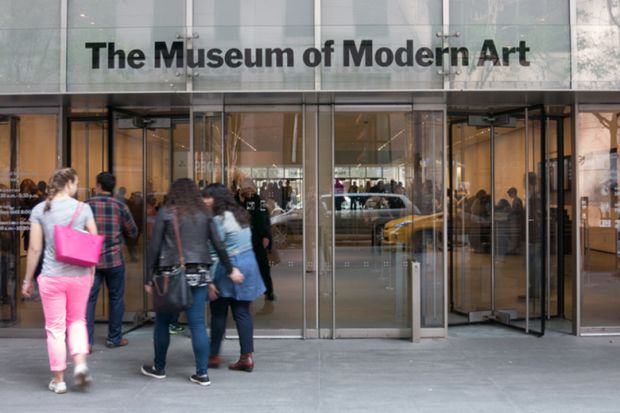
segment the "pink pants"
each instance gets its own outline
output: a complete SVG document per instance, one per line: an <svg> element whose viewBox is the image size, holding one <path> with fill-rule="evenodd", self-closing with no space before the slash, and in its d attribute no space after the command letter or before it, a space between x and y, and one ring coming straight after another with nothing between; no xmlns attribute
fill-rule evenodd
<svg viewBox="0 0 620 413"><path fill-rule="evenodd" d="M88 354L88 339L86 323L86 309L92 282L90 275L76 277L60 276L47 276L41 275L38 279L39 289L42 301L45 318L45 326L47 334L47 345L51 371L64 371L67 365L66 346L66 341L68 341L71 356L82 354ZM68 340L66 340L66 332L68 332Z"/></svg>

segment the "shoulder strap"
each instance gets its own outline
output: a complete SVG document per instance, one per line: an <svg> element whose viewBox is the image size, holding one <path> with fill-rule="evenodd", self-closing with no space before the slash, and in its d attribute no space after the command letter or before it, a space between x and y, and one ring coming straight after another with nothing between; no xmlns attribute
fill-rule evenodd
<svg viewBox="0 0 620 413"><path fill-rule="evenodd" d="M179 261L180 265L184 267L185 265L185 261L183 253L182 244L180 236L179 226L177 217L176 210L172 210L172 215L173 227L175 235L177 248L179 257Z"/></svg>
<svg viewBox="0 0 620 413"><path fill-rule="evenodd" d="M67 227L72 227L75 220L79 215L81 212L83 208L83 203L78 201L78 204L74 213Z"/></svg>

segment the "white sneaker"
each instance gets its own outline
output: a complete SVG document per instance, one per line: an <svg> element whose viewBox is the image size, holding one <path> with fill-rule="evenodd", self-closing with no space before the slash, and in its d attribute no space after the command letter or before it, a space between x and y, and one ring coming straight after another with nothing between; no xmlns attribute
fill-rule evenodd
<svg viewBox="0 0 620 413"><path fill-rule="evenodd" d="M64 381L60 382L55 382L53 378L50 382L48 387L50 391L52 391L57 394L63 394L67 392L67 387L65 382Z"/></svg>
<svg viewBox="0 0 620 413"><path fill-rule="evenodd" d="M79 387L84 387L90 384L92 381L88 367L86 363L82 363L75 366L74 373L74 384Z"/></svg>

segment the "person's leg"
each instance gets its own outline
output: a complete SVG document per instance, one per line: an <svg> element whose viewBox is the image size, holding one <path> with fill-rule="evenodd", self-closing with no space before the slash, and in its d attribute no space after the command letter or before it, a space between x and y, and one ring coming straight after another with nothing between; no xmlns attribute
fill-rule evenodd
<svg viewBox="0 0 620 413"><path fill-rule="evenodd" d="M50 365L50 369L54 374L56 383L64 381L64 371L66 368L66 298L63 281L57 277L51 277L43 276L39 278L40 291L45 319L45 327L47 335L47 346Z"/></svg>
<svg viewBox="0 0 620 413"><path fill-rule="evenodd" d="M274 296L273 286L272 279L270 273L270 267L266 249L261 245L254 244L253 248L258 266L266 289L265 294L268 300L273 300Z"/></svg>
<svg viewBox="0 0 620 413"><path fill-rule="evenodd" d="M86 309L92 284L90 275L76 277L67 277L67 301L66 306L67 316L67 322L68 344L72 356L83 354L88 354L88 340L86 324Z"/></svg>
<svg viewBox="0 0 620 413"><path fill-rule="evenodd" d="M125 270L124 265L104 270L105 277L108 288L110 304L109 316L108 335L105 343L110 346L117 346L121 345L122 335L122 324L124 313Z"/></svg>
<svg viewBox="0 0 620 413"><path fill-rule="evenodd" d="M168 330L168 325L171 319L171 314L156 313L155 319L154 338L154 351L155 355L154 360L154 367L159 371L165 371L167 351L169 346L170 338Z"/></svg>
<svg viewBox="0 0 620 413"><path fill-rule="evenodd" d="M210 353L213 357L219 355L222 341L225 333L227 317L227 314L230 298L219 297L217 300L210 302L211 316L211 338Z"/></svg>
<svg viewBox="0 0 620 413"><path fill-rule="evenodd" d="M89 294L89 296L86 315L88 332L89 343L92 347L94 340L94 323L96 308L97 301L101 285L103 281L103 277L99 270L95 273L94 281Z"/></svg>
<svg viewBox="0 0 620 413"><path fill-rule="evenodd" d="M245 301L231 300L231 306L234 319L240 339L240 354L252 353L254 352L253 343L253 322L250 310L251 301Z"/></svg>
<svg viewBox="0 0 620 413"><path fill-rule="evenodd" d="M204 313L207 296L207 286L202 287L194 287L191 289L193 298L192 305L186 312L191 333L192 346L195 358L196 366L196 373L199 377L207 375L207 368L209 352L209 341L205 323Z"/></svg>

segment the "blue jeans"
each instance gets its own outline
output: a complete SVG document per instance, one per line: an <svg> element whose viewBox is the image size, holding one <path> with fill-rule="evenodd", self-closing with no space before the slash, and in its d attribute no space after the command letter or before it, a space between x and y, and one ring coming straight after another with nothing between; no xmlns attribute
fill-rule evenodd
<svg viewBox="0 0 620 413"><path fill-rule="evenodd" d="M196 365L196 374L201 375L206 375L207 371L209 351L209 341L205 323L205 306L207 299L208 287L192 287L193 302L192 307L185 311L191 332L191 339ZM156 313L154 335L154 349L155 353L154 366L157 370L165 371L167 352L170 340L169 325L178 315L172 314Z"/></svg>
<svg viewBox="0 0 620 413"><path fill-rule="evenodd" d="M87 322L89 343L93 345L94 325L95 311L100 288L105 279L109 295L109 316L108 333L106 341L108 344L118 345L122 338L122 323L124 312L125 269L124 265L107 269L97 269L91 290L87 307Z"/></svg>
<svg viewBox="0 0 620 413"><path fill-rule="evenodd" d="M228 297L221 297L210 303L211 315L211 330L212 334L211 351L211 355L219 355L221 343L224 337L226 326L228 308L230 305L240 339L240 354L254 353L253 342L253 322L250 310L251 301L241 301Z"/></svg>

